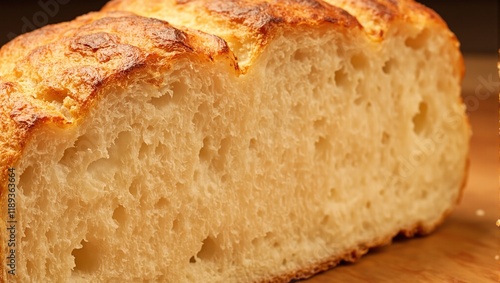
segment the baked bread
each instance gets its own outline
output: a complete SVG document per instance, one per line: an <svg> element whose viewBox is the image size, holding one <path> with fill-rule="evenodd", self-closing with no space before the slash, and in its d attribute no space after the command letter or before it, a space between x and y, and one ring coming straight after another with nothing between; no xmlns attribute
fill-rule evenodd
<svg viewBox="0 0 500 283"><path fill-rule="evenodd" d="M464 70L457 40L437 14L410 0L365 0L201 1L115 0L98 12L87 14L72 21L42 28L13 40L0 50L0 153L2 218L2 281L27 282L282 282L307 277L344 261L354 261L372 247L388 244L399 233L409 236L431 232L456 205L465 182L470 131L460 95L460 83Z"/></svg>

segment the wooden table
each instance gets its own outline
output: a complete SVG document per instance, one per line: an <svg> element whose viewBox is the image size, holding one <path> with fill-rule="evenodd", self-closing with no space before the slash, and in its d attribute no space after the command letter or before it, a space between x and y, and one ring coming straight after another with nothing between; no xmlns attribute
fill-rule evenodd
<svg viewBox="0 0 500 283"><path fill-rule="evenodd" d="M327 272L322 273L304 282L311 283L339 282L343 283L372 282L396 282L401 283L412 282L481 283L500 282L500 228L495 225L497 219L500 218L498 180L498 94L500 82L496 68L497 56L485 57L466 57L467 75L464 81L463 93L468 102L470 119L474 133L471 146L469 179L461 203L447 220L432 235L411 239L397 239L392 245L374 249L354 264L343 264Z"/></svg>

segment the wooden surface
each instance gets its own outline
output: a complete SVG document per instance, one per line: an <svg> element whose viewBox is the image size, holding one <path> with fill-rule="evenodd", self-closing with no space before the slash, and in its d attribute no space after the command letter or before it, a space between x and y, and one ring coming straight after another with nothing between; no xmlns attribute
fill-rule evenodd
<svg viewBox="0 0 500 283"><path fill-rule="evenodd" d="M397 239L392 245L372 250L354 264L343 264L327 272L322 273L302 282L311 283L342 282L354 283L361 282L420 282L479 283L500 282L500 229L495 224L500 215L498 179L498 91L500 84L496 67L496 56L486 57L466 57L467 75L464 81L464 96L468 102L470 119L474 134L471 146L469 179L461 203L447 220L432 235L411 239Z"/></svg>

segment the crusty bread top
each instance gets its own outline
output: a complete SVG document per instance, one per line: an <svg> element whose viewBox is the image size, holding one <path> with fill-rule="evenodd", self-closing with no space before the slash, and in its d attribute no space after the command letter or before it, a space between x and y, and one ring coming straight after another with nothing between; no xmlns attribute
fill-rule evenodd
<svg viewBox="0 0 500 283"><path fill-rule="evenodd" d="M299 27L316 27L325 25L340 32L356 32L376 42L383 40L391 25L399 21L428 25L447 30L446 24L431 10L410 0L365 0L361 1L349 0L293 0L273 1L251 0L179 0L175 1L149 0L146 4L138 0L115 0L106 5L103 11L89 14L66 23L48 26L19 37L2 47L0 55L0 164L2 193L6 183L7 169L15 164L20 157L26 144L37 129L48 127L72 127L85 117L88 109L103 90L113 85L125 88L130 76L140 75L139 70L145 70L149 73L159 72L174 62L176 57L189 56L194 60L227 61L228 72L244 73L250 67L269 40L278 32ZM220 37L195 30L171 25L155 18L155 12L167 8L188 21L194 18L237 36L233 39ZM250 46L249 59L243 64L236 58L227 42L232 40ZM141 11L141 15L151 15L152 19L121 11ZM458 43L450 31L450 39Z"/></svg>
<svg viewBox="0 0 500 283"><path fill-rule="evenodd" d="M238 29L243 26L252 37L262 42L279 26L317 25L327 22L352 27L361 25L362 29L376 40L383 38L392 23L399 20L412 23L428 24L432 22L446 28L446 23L432 10L412 0L282 0L278 1L254 0L154 0L147 1L147 5L141 0L111 0L103 9L103 11L137 11L144 15L152 15L168 6L169 10L174 11L182 17L193 11L203 15L202 20L215 22L221 24L220 28L227 29Z"/></svg>
<svg viewBox="0 0 500 283"><path fill-rule="evenodd" d="M103 13L99 12L86 15L68 23L49 26L19 37L2 48L0 56L5 63L0 67L0 100L1 108L0 163L3 173L18 159L25 144L36 127L46 126L68 127L77 124L100 91L108 84L121 82L135 70L146 67L161 66L166 69L175 57L185 55L198 57L205 60L227 60L234 68L238 68L230 51L224 41L217 37L196 31L175 29L166 22L125 13L115 12Z"/></svg>

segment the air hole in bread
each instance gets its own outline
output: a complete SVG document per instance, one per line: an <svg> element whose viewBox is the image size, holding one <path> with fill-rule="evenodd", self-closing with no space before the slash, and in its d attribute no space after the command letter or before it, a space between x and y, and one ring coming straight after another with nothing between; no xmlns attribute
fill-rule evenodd
<svg viewBox="0 0 500 283"><path fill-rule="evenodd" d="M59 105L63 105L64 99L69 96L68 95L68 91L66 90L57 90L52 88L47 91L42 93L45 95L36 97L47 102Z"/></svg>
<svg viewBox="0 0 500 283"><path fill-rule="evenodd" d="M427 190L422 190L420 193L420 198L422 199L426 199L428 197L428 193Z"/></svg>
<svg viewBox="0 0 500 283"><path fill-rule="evenodd" d="M96 272L99 268L99 255L100 255L98 246L90 242L83 240L80 242L80 246L72 251L72 254L74 258L75 266L73 271L77 272L90 273Z"/></svg>
<svg viewBox="0 0 500 283"><path fill-rule="evenodd" d="M203 145L199 152L199 157L200 161L208 162L212 160L215 154L215 149L213 145L213 140L210 136L206 136L203 140Z"/></svg>
<svg viewBox="0 0 500 283"><path fill-rule="evenodd" d="M175 188L177 191L181 191L185 189L186 187L186 185L184 183L178 182L175 184Z"/></svg>
<svg viewBox="0 0 500 283"><path fill-rule="evenodd" d="M369 62L367 56L361 53L360 53L352 56L350 60L352 67L356 70L362 70L368 67Z"/></svg>
<svg viewBox="0 0 500 283"><path fill-rule="evenodd" d="M116 222L119 227L123 227L126 223L127 219L127 212L125 208L121 205L117 206L119 207L116 207L113 213L112 217Z"/></svg>
<svg viewBox="0 0 500 283"><path fill-rule="evenodd" d="M230 149L231 143L231 138L229 137L225 137L227 138L222 139L220 145L220 146L217 152L217 156L213 164L215 169L220 171L224 170L225 165L227 161L227 155Z"/></svg>
<svg viewBox="0 0 500 283"><path fill-rule="evenodd" d="M141 160L147 157L150 151L151 153L152 149L152 145L150 145L144 142L144 143L141 144L138 154L138 158Z"/></svg>
<svg viewBox="0 0 500 283"><path fill-rule="evenodd" d="M320 136L315 143L315 154L316 158L321 159L325 159L328 157L328 153L331 146L329 141L327 138Z"/></svg>
<svg viewBox="0 0 500 283"><path fill-rule="evenodd" d="M33 234L31 228L25 228L24 233L24 235L22 239L24 241L29 241L33 239Z"/></svg>
<svg viewBox="0 0 500 283"><path fill-rule="evenodd" d="M198 107L197 111L194 115L192 121L194 125L198 128L203 129L209 121L209 119L206 119L207 114L210 113L210 107L209 107L207 102L202 102Z"/></svg>
<svg viewBox="0 0 500 283"><path fill-rule="evenodd" d="M128 151L128 147L129 149L131 143L134 139L133 140L133 135L131 131L123 131L121 132L120 132L114 142L115 146L114 149L115 147L118 151L117 154L120 155L122 154L124 150Z"/></svg>
<svg viewBox="0 0 500 283"><path fill-rule="evenodd" d="M365 100L364 92L365 94L364 88L364 84L360 81L358 81L355 88L354 99L354 101L353 101L355 105L360 106Z"/></svg>
<svg viewBox="0 0 500 283"><path fill-rule="evenodd" d="M112 146L108 149L110 157L110 159L114 159L118 160L122 158L124 154L124 153L129 152L130 146L132 140L132 133L129 131L123 131L118 134L114 141L114 145Z"/></svg>
<svg viewBox="0 0 500 283"><path fill-rule="evenodd" d="M92 149L95 148L94 142L92 142L92 138L87 135L83 135L79 137L78 137L74 144L74 146L68 148L64 151L63 155L59 161L60 164L70 167L74 164L77 159L78 154L92 153Z"/></svg>
<svg viewBox="0 0 500 283"><path fill-rule="evenodd" d="M292 59L300 62L304 61L308 56L309 53L310 55L310 51L305 50L301 49L298 49L293 53L292 58Z"/></svg>
<svg viewBox="0 0 500 283"><path fill-rule="evenodd" d="M70 167L72 163L73 163L75 159L74 158L76 154L77 151L75 147L67 147L69 148L65 149L63 155L59 161L59 164L61 164L65 166Z"/></svg>
<svg viewBox="0 0 500 283"><path fill-rule="evenodd" d="M349 77L348 76L346 72L343 68L340 69L336 71L335 72L335 82L336 86L342 88L347 87L350 83Z"/></svg>
<svg viewBox="0 0 500 283"><path fill-rule="evenodd" d="M152 145L159 137L158 138L158 134L156 131L156 127L149 125L149 127L148 125L144 131L143 129L142 136L142 141L147 145ZM140 125L138 128L134 128L132 129L137 129L141 127Z"/></svg>
<svg viewBox="0 0 500 283"><path fill-rule="evenodd" d="M270 241L269 240L275 237L275 235L271 232L267 232L264 237L265 242L266 241Z"/></svg>
<svg viewBox="0 0 500 283"><path fill-rule="evenodd" d="M388 144L390 139L390 135L388 133L384 132L382 134L381 141L382 145L386 145Z"/></svg>
<svg viewBox="0 0 500 283"><path fill-rule="evenodd" d="M339 189L335 188L330 188L327 195L329 198L330 199L334 201L339 201L341 200L341 196L339 192Z"/></svg>
<svg viewBox="0 0 500 283"><path fill-rule="evenodd" d="M138 195L138 191L140 184L140 178L135 178L132 182L129 187L129 192L132 196L137 197Z"/></svg>
<svg viewBox="0 0 500 283"><path fill-rule="evenodd" d="M264 211L262 209L258 209L256 213L257 217L262 218L264 215Z"/></svg>
<svg viewBox="0 0 500 283"><path fill-rule="evenodd" d="M416 115L414 116L412 120L413 124L414 132L420 135L425 128L427 123L427 115L428 109L427 103L423 102L422 101L419 105L418 111Z"/></svg>
<svg viewBox="0 0 500 283"><path fill-rule="evenodd" d="M188 91L188 87L184 83L180 82L173 82L168 89L164 91L162 95L158 97L151 98L149 102L151 104L160 110L164 110L169 104L173 103L177 103L186 95Z"/></svg>
<svg viewBox="0 0 500 283"><path fill-rule="evenodd" d="M326 125L326 118L322 117L315 119L313 123L314 128L318 131L320 130L324 130Z"/></svg>
<svg viewBox="0 0 500 283"><path fill-rule="evenodd" d="M394 67L395 67L396 63L394 59L388 59L384 64L382 68L382 71L386 74L390 74Z"/></svg>
<svg viewBox="0 0 500 283"><path fill-rule="evenodd" d="M92 137L91 137L87 135L82 135L77 139L75 143L75 147L77 150L78 151L91 151L93 147L94 148L95 148L95 144L92 141Z"/></svg>
<svg viewBox="0 0 500 283"><path fill-rule="evenodd" d="M30 260L29 259L26 263L26 268L28 273L30 273L34 272L35 269L36 271L36 265Z"/></svg>
<svg viewBox="0 0 500 283"><path fill-rule="evenodd" d="M198 183L200 179L200 172L197 170L196 169L193 173L193 182Z"/></svg>
<svg viewBox="0 0 500 283"><path fill-rule="evenodd" d="M217 244L217 239L210 236L209 236L203 240L203 243L201 249L197 254L196 257L203 261L208 261L213 259L219 251L220 249L218 242Z"/></svg>
<svg viewBox="0 0 500 283"><path fill-rule="evenodd" d="M295 102L293 106L292 107L292 113L297 116L303 116L303 107L302 103L298 102L296 104ZM268 125L266 124L268 123L264 124L262 125L264 126ZM265 119L261 119L262 122Z"/></svg>
<svg viewBox="0 0 500 283"><path fill-rule="evenodd" d="M425 46L428 46L427 42L430 36L430 31L427 29L425 29L421 31L420 30L419 34L413 37L410 37L405 40L405 45L408 47L416 50L421 49Z"/></svg>
<svg viewBox="0 0 500 283"><path fill-rule="evenodd" d="M112 161L109 160L109 158L100 158L90 163L87 168L87 171L89 175L94 177L94 179L105 180L109 180L113 178L114 178L114 172L113 167L115 167Z"/></svg>
<svg viewBox="0 0 500 283"><path fill-rule="evenodd" d="M362 95L358 94L357 94L354 100L354 104L359 106L360 105L362 104L364 100Z"/></svg>
<svg viewBox="0 0 500 283"><path fill-rule="evenodd" d="M57 239L57 237L54 231L55 230L49 229L45 234L45 236L49 242L53 241L53 240Z"/></svg>
<svg viewBox="0 0 500 283"><path fill-rule="evenodd" d="M365 105L365 111L368 112L370 111L372 107L372 104L369 100Z"/></svg>
<svg viewBox="0 0 500 283"><path fill-rule="evenodd" d="M181 221L179 217L179 214L174 220L172 223L172 231L173 233L177 233L179 231L180 225L180 221Z"/></svg>
<svg viewBox="0 0 500 283"><path fill-rule="evenodd" d="M358 159L354 157L356 156L349 152L346 152L343 159L343 163L345 166L352 167L356 167L358 163Z"/></svg>
<svg viewBox="0 0 500 283"><path fill-rule="evenodd" d="M158 143L158 144L155 149L155 156L161 160L167 158L168 158L168 156L169 150L168 152L169 147L162 143Z"/></svg>
<svg viewBox="0 0 500 283"><path fill-rule="evenodd" d="M325 225L329 222L330 218L329 215L325 215L320 222L321 225Z"/></svg>
<svg viewBox="0 0 500 283"><path fill-rule="evenodd" d="M257 145L257 142L255 138L251 138L249 142L249 149L255 150Z"/></svg>
<svg viewBox="0 0 500 283"><path fill-rule="evenodd" d="M30 196L32 194L33 190L32 186L30 185L33 182L36 175L32 166L28 166L20 176L19 179L18 188L21 193L26 196Z"/></svg>
<svg viewBox="0 0 500 283"><path fill-rule="evenodd" d="M155 203L154 208L160 210L164 210L168 208L169 206L169 202L166 198L162 197Z"/></svg>
<svg viewBox="0 0 500 283"><path fill-rule="evenodd" d="M191 263L196 263L196 259L195 256L192 256L189 261Z"/></svg>
<svg viewBox="0 0 500 283"><path fill-rule="evenodd" d="M77 152L77 149L74 147L68 147L64 152L62 157L59 162L59 163L68 167L70 167L73 162Z"/></svg>

